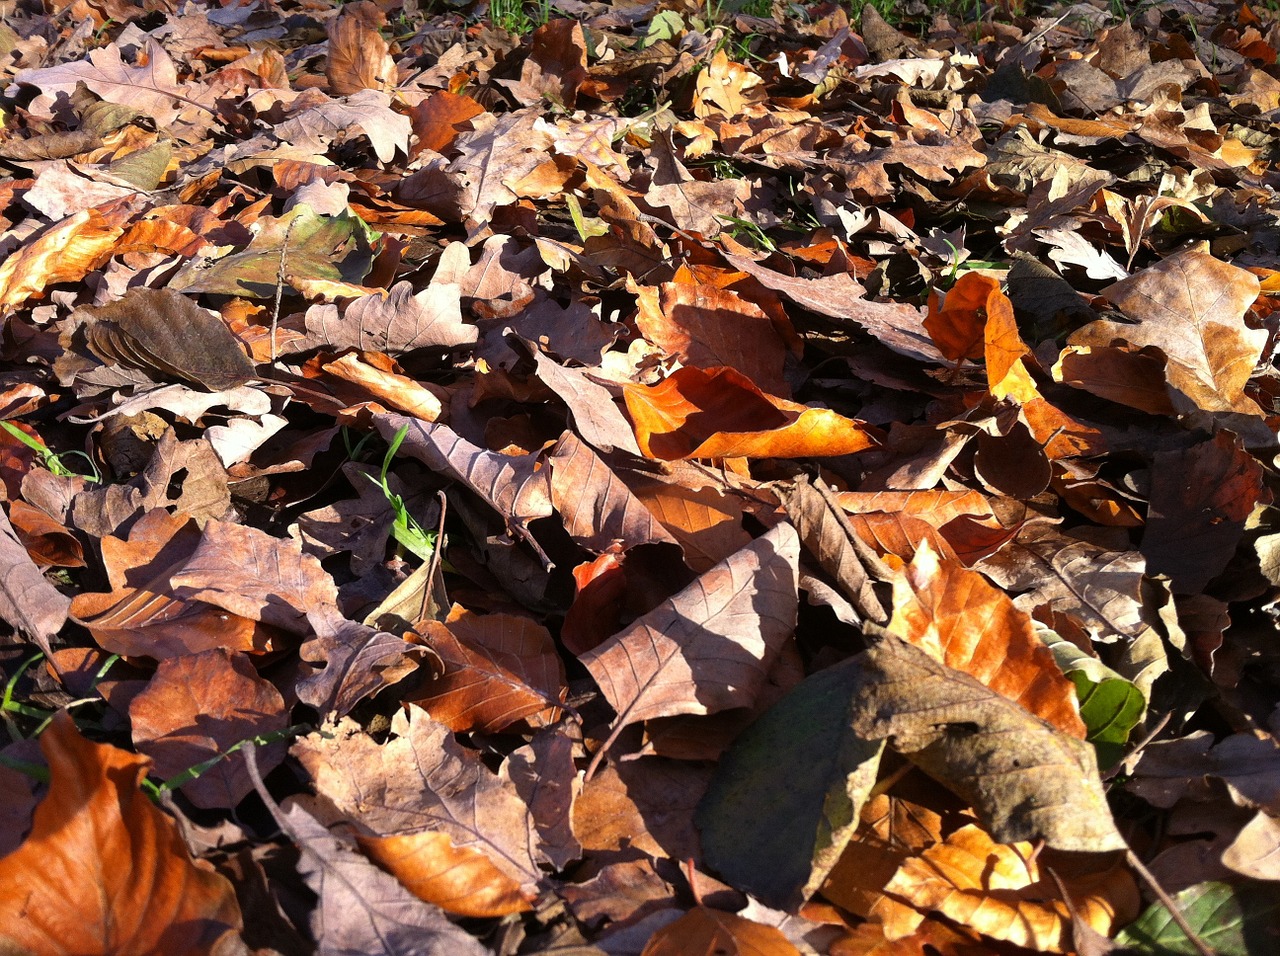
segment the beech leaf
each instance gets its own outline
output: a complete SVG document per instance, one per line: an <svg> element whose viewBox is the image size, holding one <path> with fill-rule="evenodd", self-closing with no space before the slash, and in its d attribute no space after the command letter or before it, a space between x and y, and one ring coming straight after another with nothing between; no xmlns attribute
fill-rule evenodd
<svg viewBox="0 0 1280 956"><path fill-rule="evenodd" d="M1062 733L970 676L936 662L923 651L886 632L860 658L865 680L863 691L855 697L851 718L854 731L867 739L881 739L974 806L988 831L1000 842L1041 839L1056 849L1090 852L1124 849L1127 845L1115 827L1104 794L1092 748L1082 740ZM1020 743L1015 749L1005 745L1012 738Z"/></svg>
<svg viewBox="0 0 1280 956"><path fill-rule="evenodd" d="M231 884L204 864L193 863L175 822L154 806L138 787L150 761L106 745L92 743L81 736L68 712L58 712L40 742L51 773L50 789L35 811L31 833L17 850L0 860L0 950L28 953L132 953L213 954L234 939L243 923Z"/></svg>

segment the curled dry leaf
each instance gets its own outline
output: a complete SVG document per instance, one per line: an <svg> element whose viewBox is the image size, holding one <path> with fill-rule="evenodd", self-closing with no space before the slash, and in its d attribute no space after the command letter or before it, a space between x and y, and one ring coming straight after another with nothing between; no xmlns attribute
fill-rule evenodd
<svg viewBox="0 0 1280 956"><path fill-rule="evenodd" d="M138 787L150 761L109 746L91 743L79 734L69 712L58 713L40 740L51 774L49 791L36 809L31 832L20 848L0 861L0 950L34 954L75 953L96 954L214 954L230 943L243 924L232 885L205 865L192 861L175 822L154 806Z"/></svg>

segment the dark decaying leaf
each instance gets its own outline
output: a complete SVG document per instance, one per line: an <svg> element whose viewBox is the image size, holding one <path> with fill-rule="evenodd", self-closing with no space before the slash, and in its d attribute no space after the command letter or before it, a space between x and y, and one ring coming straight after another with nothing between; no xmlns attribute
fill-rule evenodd
<svg viewBox="0 0 1280 956"><path fill-rule="evenodd" d="M721 760L695 816L707 863L724 878L775 907L788 908L816 891L844 851L879 768L883 741L861 739L850 730L850 706L865 677L855 661L831 667L808 678L746 729Z"/></svg>
<svg viewBox="0 0 1280 956"><path fill-rule="evenodd" d="M865 681L853 704L851 718L853 731L869 740L887 739L888 745L971 803L992 835L1001 842L1042 839L1053 848L1089 852L1123 849L1128 845L1117 830L1100 781L1092 748L1083 741L1060 732L966 674L950 669L897 637L886 633L860 658ZM1006 745L1016 738L1018 747Z"/></svg>

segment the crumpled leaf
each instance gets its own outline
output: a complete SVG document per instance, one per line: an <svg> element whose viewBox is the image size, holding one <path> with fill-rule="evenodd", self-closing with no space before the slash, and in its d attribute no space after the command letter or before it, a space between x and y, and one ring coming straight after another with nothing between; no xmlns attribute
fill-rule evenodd
<svg viewBox="0 0 1280 956"><path fill-rule="evenodd" d="M175 822L154 806L138 787L150 761L82 737L68 712L60 711L41 738L41 748L50 766L50 789L36 810L31 831L23 845L0 861L0 949L11 952L108 954L131 953L213 954L234 940L243 923L231 884L205 864L193 863Z"/></svg>

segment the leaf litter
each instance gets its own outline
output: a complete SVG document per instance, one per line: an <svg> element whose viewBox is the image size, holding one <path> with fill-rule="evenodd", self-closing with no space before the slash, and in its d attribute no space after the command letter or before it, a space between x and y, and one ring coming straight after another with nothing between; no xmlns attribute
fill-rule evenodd
<svg viewBox="0 0 1280 956"><path fill-rule="evenodd" d="M1278 311L1280 244L1274 163L1280 24L1269 3L906 5L893 11L759 2L618 4L554 0L543 7L273 1L241 6L84 3L14 6L0 25L0 364L2 750L0 754L0 949L44 953L747 953L1257 953L1274 951L1280 829Z"/></svg>

